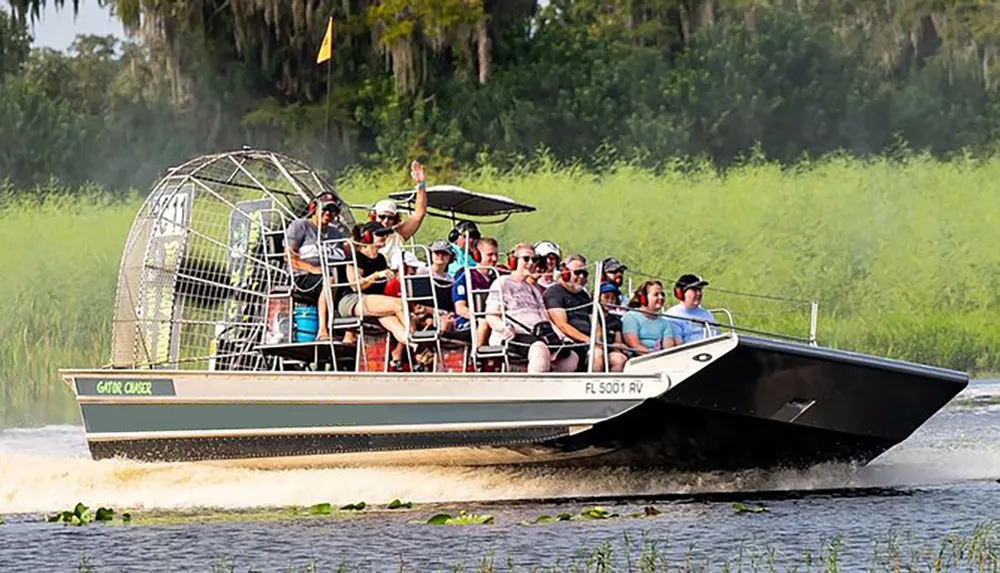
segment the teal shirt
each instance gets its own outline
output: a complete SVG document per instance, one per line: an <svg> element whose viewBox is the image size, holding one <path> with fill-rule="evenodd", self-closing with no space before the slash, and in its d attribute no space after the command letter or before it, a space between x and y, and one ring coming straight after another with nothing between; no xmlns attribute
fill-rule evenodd
<svg viewBox="0 0 1000 573"><path fill-rule="evenodd" d="M622 334L633 334L637 335L641 344L650 351L662 350L664 338L671 339L675 337L669 320L663 316L651 316L635 310L629 310L622 318Z"/></svg>
<svg viewBox="0 0 1000 573"><path fill-rule="evenodd" d="M472 252L470 250L468 257L463 250L453 243L450 246L455 257L454 261L450 263L447 269L447 273L453 276L457 273L459 269L476 267L478 264L472 256Z"/></svg>

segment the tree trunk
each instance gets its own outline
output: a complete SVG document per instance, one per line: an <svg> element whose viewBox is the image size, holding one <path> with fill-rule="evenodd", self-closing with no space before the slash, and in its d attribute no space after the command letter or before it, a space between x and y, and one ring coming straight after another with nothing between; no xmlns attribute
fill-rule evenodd
<svg viewBox="0 0 1000 573"><path fill-rule="evenodd" d="M476 33L477 39L478 65L479 83L485 85L491 73L490 48L489 36L488 36L485 16L477 25L477 29Z"/></svg>

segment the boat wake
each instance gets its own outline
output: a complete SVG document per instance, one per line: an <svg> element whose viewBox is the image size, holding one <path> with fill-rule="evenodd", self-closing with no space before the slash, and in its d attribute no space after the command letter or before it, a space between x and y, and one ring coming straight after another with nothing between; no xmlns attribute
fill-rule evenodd
<svg viewBox="0 0 1000 573"><path fill-rule="evenodd" d="M175 509L210 507L231 509L365 501L370 504L384 503L396 498L422 503L691 495L740 492L789 492L857 488L888 488L932 485L1000 477L1000 406L960 407L944 410L909 439L864 468L832 463L803 470L685 473L619 469L411 467L264 470L179 463L145 463L123 460L90 460L81 427L65 426L0 431L0 514L40 512L72 507L76 502L117 507Z"/></svg>

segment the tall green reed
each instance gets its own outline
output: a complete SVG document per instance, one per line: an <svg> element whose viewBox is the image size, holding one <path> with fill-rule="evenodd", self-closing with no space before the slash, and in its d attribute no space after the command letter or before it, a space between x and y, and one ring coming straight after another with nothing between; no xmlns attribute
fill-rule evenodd
<svg viewBox="0 0 1000 573"><path fill-rule="evenodd" d="M597 175L572 164L559 164L544 157L504 173L486 163L454 182L478 192L505 194L539 208L482 231L497 236L505 250L518 241L555 240L565 253L582 252L592 259L613 255L627 262L634 282L655 276L669 283L682 273L695 272L711 281L704 304L732 309L739 325L801 336L808 334L809 306L798 302L761 300L712 288L820 301L819 340L821 344L972 371L1000 370L1000 252L992 246L1000 240L1000 159L978 162L962 159L944 163L925 156L869 161L832 157L787 168L756 161L720 174L706 165L671 164L656 172L618 163ZM61 189L25 196L0 188L0 394L0 425L77 421L71 397L56 375L57 368L101 365L108 359L111 312L118 264L129 225L140 199L87 189L73 194ZM407 187L406 170L345 172L337 187L348 202L365 204ZM416 239L426 243L445 234L448 223L429 218Z"/></svg>

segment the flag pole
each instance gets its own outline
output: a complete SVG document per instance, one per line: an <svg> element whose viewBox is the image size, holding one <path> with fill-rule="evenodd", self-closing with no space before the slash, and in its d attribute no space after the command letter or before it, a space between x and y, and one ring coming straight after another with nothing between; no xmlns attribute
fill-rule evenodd
<svg viewBox="0 0 1000 573"><path fill-rule="evenodd" d="M333 61L332 56L328 62L327 81L327 86L325 118L325 136L324 140L327 158L324 162L329 169L330 145L330 141L329 137L330 131L330 108L331 88Z"/></svg>

